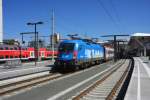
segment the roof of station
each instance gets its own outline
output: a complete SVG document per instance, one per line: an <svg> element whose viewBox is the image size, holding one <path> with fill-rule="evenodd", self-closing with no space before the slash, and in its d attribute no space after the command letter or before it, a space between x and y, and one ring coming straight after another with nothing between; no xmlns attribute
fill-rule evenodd
<svg viewBox="0 0 150 100"><path fill-rule="evenodd" d="M135 33L130 36L150 36L150 33Z"/></svg>

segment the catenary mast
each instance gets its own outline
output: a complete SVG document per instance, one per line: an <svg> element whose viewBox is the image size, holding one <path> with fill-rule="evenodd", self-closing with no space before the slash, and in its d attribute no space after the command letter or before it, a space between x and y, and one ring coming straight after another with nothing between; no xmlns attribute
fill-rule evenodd
<svg viewBox="0 0 150 100"><path fill-rule="evenodd" d="M4 41L3 40L3 20L2 15L3 17L2 12L2 0L0 0L0 42Z"/></svg>
<svg viewBox="0 0 150 100"><path fill-rule="evenodd" d="M55 21L54 16L54 8L52 11L52 19L51 17L52 23L52 39L51 37L52 41L51 40L52 43L52 60L54 60L54 31L55 33L54 26L54 19Z"/></svg>

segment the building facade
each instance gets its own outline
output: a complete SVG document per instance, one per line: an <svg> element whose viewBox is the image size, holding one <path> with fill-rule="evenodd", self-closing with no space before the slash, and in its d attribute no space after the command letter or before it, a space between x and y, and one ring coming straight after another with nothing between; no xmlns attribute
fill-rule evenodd
<svg viewBox="0 0 150 100"><path fill-rule="evenodd" d="M0 0L0 42L4 41L3 40L3 20L2 15L3 17L2 12L2 0Z"/></svg>
<svg viewBox="0 0 150 100"><path fill-rule="evenodd" d="M132 35L129 42L130 48L129 48L131 53L135 55L136 56L150 56L150 33L136 33Z"/></svg>

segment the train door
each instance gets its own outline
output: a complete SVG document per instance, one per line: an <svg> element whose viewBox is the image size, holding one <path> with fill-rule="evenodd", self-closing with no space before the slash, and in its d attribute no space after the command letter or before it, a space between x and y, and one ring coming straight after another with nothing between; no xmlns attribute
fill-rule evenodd
<svg viewBox="0 0 150 100"><path fill-rule="evenodd" d="M30 58L34 58L34 51L30 51Z"/></svg>
<svg viewBox="0 0 150 100"><path fill-rule="evenodd" d="M45 51L41 51L41 57L44 58L45 56Z"/></svg>

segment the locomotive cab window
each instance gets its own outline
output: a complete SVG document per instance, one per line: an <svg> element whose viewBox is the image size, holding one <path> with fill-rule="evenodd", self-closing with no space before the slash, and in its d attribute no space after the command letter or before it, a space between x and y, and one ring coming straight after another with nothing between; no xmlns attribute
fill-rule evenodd
<svg viewBox="0 0 150 100"><path fill-rule="evenodd" d="M80 45L79 44L78 51L82 50L82 45Z"/></svg>
<svg viewBox="0 0 150 100"><path fill-rule="evenodd" d="M72 52L74 49L75 44L73 43L62 43L64 44L60 44L59 49L60 52Z"/></svg>

